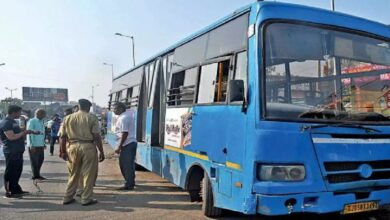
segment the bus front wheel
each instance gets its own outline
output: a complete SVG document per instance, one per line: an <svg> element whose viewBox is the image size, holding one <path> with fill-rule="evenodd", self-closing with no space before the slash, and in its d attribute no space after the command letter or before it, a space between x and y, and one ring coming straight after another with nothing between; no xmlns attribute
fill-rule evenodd
<svg viewBox="0 0 390 220"><path fill-rule="evenodd" d="M205 216L210 217L216 217L220 215L221 215L222 211L223 210L214 206L214 200L213 196L212 187L210 180L208 177L207 173L205 172L201 187L202 197L203 202L202 205L202 211Z"/></svg>

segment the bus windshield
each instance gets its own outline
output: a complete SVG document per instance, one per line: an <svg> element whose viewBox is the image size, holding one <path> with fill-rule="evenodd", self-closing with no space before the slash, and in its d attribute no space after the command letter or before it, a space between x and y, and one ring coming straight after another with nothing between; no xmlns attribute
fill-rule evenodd
<svg viewBox="0 0 390 220"><path fill-rule="evenodd" d="M269 119L278 119L282 120L326 122L333 121L351 121L367 123L390 123L390 44L389 39L378 39L367 35L347 32L314 26L286 23L272 23L266 27L264 37L265 73L263 79L264 90L263 94L264 103L264 118Z"/></svg>

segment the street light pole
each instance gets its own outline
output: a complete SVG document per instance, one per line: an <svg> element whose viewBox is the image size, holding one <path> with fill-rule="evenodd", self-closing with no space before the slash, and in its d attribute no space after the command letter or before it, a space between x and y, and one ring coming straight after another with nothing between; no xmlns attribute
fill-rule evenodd
<svg viewBox="0 0 390 220"><path fill-rule="evenodd" d="M10 91L11 97L12 100L13 96L13 91L16 91L17 89L18 88L11 89L7 87L4 88L9 91Z"/></svg>
<svg viewBox="0 0 390 220"><path fill-rule="evenodd" d="M112 82L114 78L114 67L113 66L115 65L107 63L104 62L103 65L111 66L112 78Z"/></svg>
<svg viewBox="0 0 390 220"><path fill-rule="evenodd" d="M335 11L335 4L334 0L331 0L331 5L332 11Z"/></svg>
<svg viewBox="0 0 390 220"><path fill-rule="evenodd" d="M115 33L115 35L129 38L132 40L132 46L133 62L133 68L135 65L135 49L134 36L126 35L119 33Z"/></svg>
<svg viewBox="0 0 390 220"><path fill-rule="evenodd" d="M95 84L97 85L92 85L92 97L91 95L92 101L92 105L94 102L94 88L99 86L99 84Z"/></svg>

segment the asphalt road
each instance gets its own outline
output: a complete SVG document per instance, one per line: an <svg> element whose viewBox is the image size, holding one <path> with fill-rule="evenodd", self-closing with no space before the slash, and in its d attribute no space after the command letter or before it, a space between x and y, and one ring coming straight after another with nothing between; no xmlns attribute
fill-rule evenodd
<svg viewBox="0 0 390 220"><path fill-rule="evenodd" d="M41 220L52 219L60 220L61 219L116 219L184 219L188 220L195 219L207 219L201 214L201 203L190 203L188 194L180 189L154 174L146 171L138 171L136 181L137 185L135 191L125 192L119 192L114 189L123 185L117 162L117 158L109 154L107 159L99 165L99 175L95 190L95 198L99 200L98 204L86 207L81 206L77 197L78 202L70 205L62 205L62 197L66 186L67 174L65 163L56 156L46 156L42 171L42 175L48 178L48 180L38 184L43 192L39 193L37 188L33 184L31 180L31 170L26 153L24 170L21 181L23 189L32 192L22 199L8 199L0 198L0 220L17 219L37 219ZM218 219L255 219L278 220L322 220L335 220L339 219L352 220L359 220L390 219L389 217L383 216L379 219L377 214L357 215L348 216L330 215L297 215L271 218L267 218L263 216L245 216L241 214L233 212L224 212L223 216ZM4 164L0 158L0 172L1 180L4 170ZM4 189L2 181L0 181L0 193L4 194ZM106 147L106 153L110 149Z"/></svg>

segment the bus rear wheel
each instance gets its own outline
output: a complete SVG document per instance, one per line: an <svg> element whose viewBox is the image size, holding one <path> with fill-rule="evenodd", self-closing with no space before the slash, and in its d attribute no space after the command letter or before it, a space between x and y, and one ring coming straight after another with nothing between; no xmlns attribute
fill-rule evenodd
<svg viewBox="0 0 390 220"><path fill-rule="evenodd" d="M204 177L201 184L201 190L203 203L202 204L202 211L205 216L210 217L216 217L221 215L222 211L223 210L214 206L214 200L213 196L212 187L210 180L208 177L207 173L205 171Z"/></svg>

